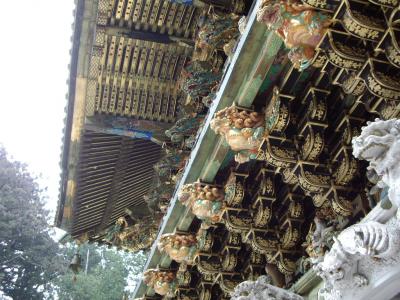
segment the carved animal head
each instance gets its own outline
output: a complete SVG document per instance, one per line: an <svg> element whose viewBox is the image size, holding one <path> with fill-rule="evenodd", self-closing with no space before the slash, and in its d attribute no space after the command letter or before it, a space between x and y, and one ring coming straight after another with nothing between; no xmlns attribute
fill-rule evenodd
<svg viewBox="0 0 400 300"><path fill-rule="evenodd" d="M234 292L231 293L231 299L238 300L249 300L254 299L255 295L259 294L268 288L268 284L272 282L270 277L268 276L261 276L256 280L258 281L245 281L241 283L235 287Z"/></svg>
<svg viewBox="0 0 400 300"><path fill-rule="evenodd" d="M196 189L195 184L185 184L181 189L178 194L178 199L182 204L186 206L190 205L191 200L194 195L195 197L196 191Z"/></svg>
<svg viewBox="0 0 400 300"><path fill-rule="evenodd" d="M211 122L210 125L211 129L217 134L224 135L228 132L231 126L230 121L229 119L225 118L221 118L216 116Z"/></svg>
<svg viewBox="0 0 400 300"><path fill-rule="evenodd" d="M314 268L319 276L328 281L332 283L342 280L345 276L346 272L350 271L349 257L342 245L340 241L334 236L335 243L330 250L318 264L314 266Z"/></svg>
<svg viewBox="0 0 400 300"><path fill-rule="evenodd" d="M283 18L281 13L280 4L278 3L270 3L270 1L264 1L262 7L258 10L257 15L257 21L263 23L269 27L267 28L274 30L282 26Z"/></svg>
<svg viewBox="0 0 400 300"><path fill-rule="evenodd" d="M370 162L370 167L377 171L378 175L382 175L383 168L382 166L386 165L385 162L388 159L387 152L400 135L400 120L394 119L384 121L376 118L375 122L367 122L367 126L363 127L362 130L361 135L352 139L353 149L353 155L357 158L366 160Z"/></svg>

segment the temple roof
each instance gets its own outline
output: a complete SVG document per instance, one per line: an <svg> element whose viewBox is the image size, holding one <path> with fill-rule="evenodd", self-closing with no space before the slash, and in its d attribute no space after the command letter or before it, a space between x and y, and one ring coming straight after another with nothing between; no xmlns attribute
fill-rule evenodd
<svg viewBox="0 0 400 300"><path fill-rule="evenodd" d="M61 183L59 200L55 221L55 225L66 230L74 236L90 231L94 233L115 222L116 219L126 213L123 208L134 207L133 214L141 215L144 206L143 195L149 190L152 180L154 163L160 159L163 132L176 121L178 111L184 97L178 87L177 81L183 67L190 58L193 50L193 38L197 29L197 22L200 12L197 8L161 0L143 1L99 0L77 0L76 4L66 111L66 115L61 162ZM91 213L85 213L89 209Z"/></svg>

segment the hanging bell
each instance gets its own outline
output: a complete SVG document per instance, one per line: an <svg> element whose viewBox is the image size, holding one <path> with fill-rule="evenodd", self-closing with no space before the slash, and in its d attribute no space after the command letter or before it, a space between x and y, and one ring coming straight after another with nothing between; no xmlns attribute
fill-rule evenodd
<svg viewBox="0 0 400 300"><path fill-rule="evenodd" d="M79 253L75 253L73 257L69 266L69 270L70 269L72 270L74 274L78 274L82 267L81 262L82 264L82 259Z"/></svg>

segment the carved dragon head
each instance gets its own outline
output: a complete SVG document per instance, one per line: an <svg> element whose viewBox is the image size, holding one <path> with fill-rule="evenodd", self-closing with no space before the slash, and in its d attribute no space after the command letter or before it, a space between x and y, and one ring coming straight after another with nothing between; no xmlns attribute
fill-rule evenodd
<svg viewBox="0 0 400 300"><path fill-rule="evenodd" d="M375 122L367 122L367 126L363 127L360 136L353 138L352 142L353 148L353 155L357 158L366 160L370 162L370 167L376 170L380 176L384 170L385 162L388 158L387 153L390 148L400 135L400 120L394 119L385 121L376 118Z"/></svg>
<svg viewBox="0 0 400 300"><path fill-rule="evenodd" d="M322 260L314 266L314 268L319 276L331 283L339 281L344 279L346 272L350 271L351 267L349 263L349 255L343 247L341 242L335 237L332 238L336 241L328 253L326 253Z"/></svg>

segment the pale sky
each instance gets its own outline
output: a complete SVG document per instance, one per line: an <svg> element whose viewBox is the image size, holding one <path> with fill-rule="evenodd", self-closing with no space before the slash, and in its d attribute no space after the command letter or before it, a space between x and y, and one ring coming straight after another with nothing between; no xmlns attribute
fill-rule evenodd
<svg viewBox="0 0 400 300"><path fill-rule="evenodd" d="M30 171L36 175L42 175L41 188L48 187L48 208L53 210L52 217L56 207L58 196L60 170L59 166L63 123L67 89L68 67L70 60L69 50L72 46L70 40L72 31L74 0L20 0L16 1L1 1L0 34L1 39L0 54L1 61L0 74L0 85L1 89L0 104L0 144L4 145L10 156L14 159L27 163Z"/></svg>

